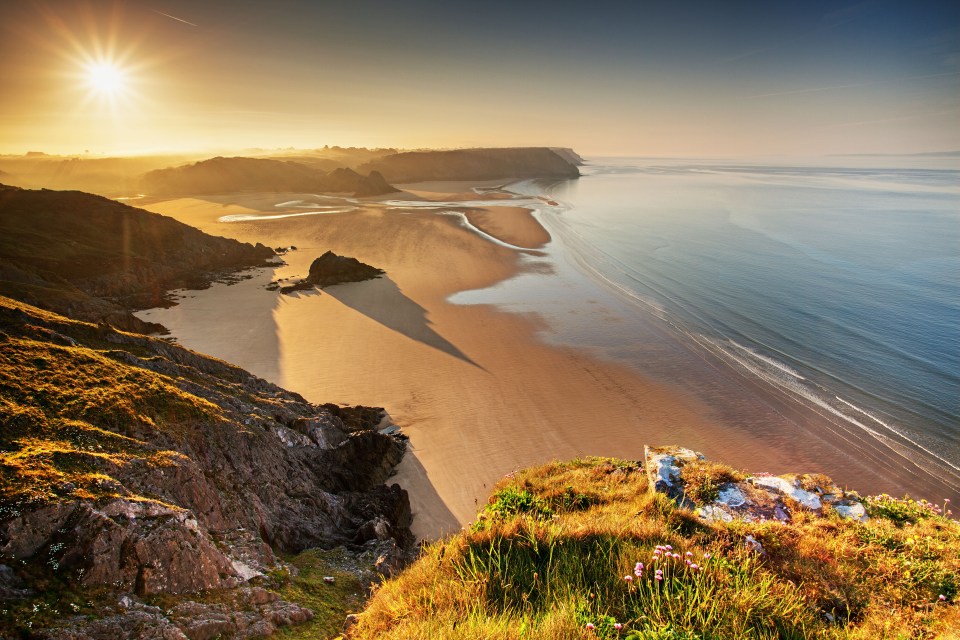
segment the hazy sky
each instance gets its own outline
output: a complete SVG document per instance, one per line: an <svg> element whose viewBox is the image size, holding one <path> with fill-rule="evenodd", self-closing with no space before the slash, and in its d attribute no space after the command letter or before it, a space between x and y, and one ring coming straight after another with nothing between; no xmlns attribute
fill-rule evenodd
<svg viewBox="0 0 960 640"><path fill-rule="evenodd" d="M48 151L108 153L209 148L355 146L442 147L529 145L570 146L585 154L698 155L906 153L960 149L960 2L771 0L531 2L369 1L140 0L125 2L0 0L0 152ZM117 68L116 92L91 84L89 66L97 62Z"/></svg>

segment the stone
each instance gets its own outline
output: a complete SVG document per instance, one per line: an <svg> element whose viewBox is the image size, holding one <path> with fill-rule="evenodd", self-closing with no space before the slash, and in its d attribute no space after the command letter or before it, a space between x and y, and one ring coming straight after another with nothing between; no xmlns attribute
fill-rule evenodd
<svg viewBox="0 0 960 640"><path fill-rule="evenodd" d="M12 568L5 564L0 564L0 600L22 598L30 595L34 592L26 588L24 581L17 576Z"/></svg>
<svg viewBox="0 0 960 640"><path fill-rule="evenodd" d="M363 263L352 257L339 256L331 251L328 251L312 262L305 282L322 287L348 282L357 282L378 277L384 273L382 270Z"/></svg>
<svg viewBox="0 0 960 640"><path fill-rule="evenodd" d="M733 483L726 483L719 491L719 496L716 502L719 502L733 508L740 507L746 503L746 498L741 490Z"/></svg>
<svg viewBox="0 0 960 640"><path fill-rule="evenodd" d="M734 519L734 515L728 511L714 504L699 507L695 510L695 514L705 520L710 521L730 522Z"/></svg>
<svg viewBox="0 0 960 640"><path fill-rule="evenodd" d="M765 556L765 551L761 543L755 539L752 535L748 535L745 537L744 544L748 551L754 552Z"/></svg>
<svg viewBox="0 0 960 640"><path fill-rule="evenodd" d="M868 518L865 507L859 502L851 500L833 504L834 511L841 517L865 522Z"/></svg>
<svg viewBox="0 0 960 640"><path fill-rule="evenodd" d="M756 486L774 491L776 493L791 498L806 508L814 511L820 510L822 506L820 498L814 493L802 489L798 487L793 483L783 478L776 476L749 477L748 481Z"/></svg>
<svg viewBox="0 0 960 640"><path fill-rule="evenodd" d="M672 446L664 447L651 447L645 446L645 465L651 490L664 493L673 498L678 498L682 496L681 468L687 463L704 459L702 454L685 448Z"/></svg>

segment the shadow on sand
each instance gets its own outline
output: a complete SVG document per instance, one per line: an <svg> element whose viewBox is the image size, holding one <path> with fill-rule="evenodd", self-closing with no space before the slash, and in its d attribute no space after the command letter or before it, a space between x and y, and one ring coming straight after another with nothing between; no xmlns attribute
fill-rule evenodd
<svg viewBox="0 0 960 640"><path fill-rule="evenodd" d="M352 283L327 287L322 291L340 302L388 328L414 340L439 350L481 369L484 369L456 347L433 330L425 309L403 294L395 283L384 275L377 279L360 283Z"/></svg>
<svg viewBox="0 0 960 640"><path fill-rule="evenodd" d="M446 535L459 531L461 527L460 523L441 497L430 480L426 470L413 451L409 448L397 469L397 475L393 478L408 490L414 519L412 529L417 537L422 540L434 540Z"/></svg>

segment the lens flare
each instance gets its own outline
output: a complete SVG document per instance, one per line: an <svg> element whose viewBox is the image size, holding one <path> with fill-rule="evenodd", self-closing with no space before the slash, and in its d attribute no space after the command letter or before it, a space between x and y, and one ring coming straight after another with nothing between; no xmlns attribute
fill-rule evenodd
<svg viewBox="0 0 960 640"><path fill-rule="evenodd" d="M86 81L89 88L95 93L106 96L114 96L121 92L125 89L126 73L112 62L98 62L86 65Z"/></svg>

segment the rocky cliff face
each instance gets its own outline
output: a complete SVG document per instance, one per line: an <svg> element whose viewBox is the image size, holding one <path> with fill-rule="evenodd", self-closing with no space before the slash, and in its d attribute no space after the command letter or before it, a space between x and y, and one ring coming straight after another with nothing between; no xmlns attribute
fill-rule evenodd
<svg viewBox="0 0 960 640"><path fill-rule="evenodd" d="M387 156L360 166L359 171L377 171L392 184L434 180L486 180L491 179L541 177L556 178L574 178L580 175L577 166L579 158L572 152L560 154L551 148L525 148L469 149L442 151L424 151L400 153Z"/></svg>
<svg viewBox="0 0 960 640"><path fill-rule="evenodd" d="M130 207L99 196L71 191L29 190L0 186L0 293L73 317L94 321L105 320L119 327L140 331L156 330L158 325L148 325L131 316L128 310L163 305L167 290L180 287L201 288L220 275L243 268L261 265L274 256L273 250L210 235L165 216Z"/></svg>
<svg viewBox="0 0 960 640"><path fill-rule="evenodd" d="M239 368L159 340L72 320L5 298L0 298L0 566L18 582L14 590L42 590L52 584L145 596L241 588L236 597L247 602L250 616L233 619L230 633L257 627L259 622L304 620L310 613L250 591L248 585L281 564L276 554L318 547L376 545L387 564L398 561L411 543L409 505L404 490L383 484L403 455L404 441L369 428L372 410L337 410L316 406ZM197 621L196 616L172 622L158 612L134 607L119 616L159 616L181 631ZM94 635L54 635L50 637L98 637ZM204 608L203 615L221 615Z"/></svg>

